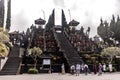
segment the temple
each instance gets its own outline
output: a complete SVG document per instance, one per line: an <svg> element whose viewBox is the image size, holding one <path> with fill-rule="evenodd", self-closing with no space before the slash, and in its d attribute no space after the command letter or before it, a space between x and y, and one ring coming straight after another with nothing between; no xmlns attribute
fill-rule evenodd
<svg viewBox="0 0 120 80"><path fill-rule="evenodd" d="M92 29L89 27L85 31L84 26L81 26L80 29L76 29L77 26L81 23L79 21L76 21L75 19L70 20L70 22L67 22L66 17L63 9L61 10L61 25L57 25L55 23L55 9L53 9L48 19L48 21L45 20L46 19L38 18L38 19L34 20L34 24L27 28L26 32L23 31L24 32L14 31L14 32L9 33L11 43L12 41L13 47L10 47L9 55L6 57L9 58L6 61L0 72L0 75L16 75L16 74L29 73L30 69L35 69L38 70L38 73L51 73L51 72L61 72L61 65L63 65L64 63L65 71L69 73L70 72L70 67L77 64L84 65L84 64L88 64L89 67L89 70L93 71L93 67L95 63L97 66L99 63L105 63L108 64L108 56L102 56L102 53L101 52L104 51L104 49L110 48L111 46L116 46L115 48L115 51L117 46L119 46L119 44L115 43L112 41L111 37L114 37L119 40L119 38L118 37L115 37L115 34L112 33L115 32L117 36L119 33L116 33L114 29L115 29L115 27L119 27L119 15L117 19L117 22L115 22L115 19L113 15L113 19L111 20L110 27L108 27L108 22L106 21L103 22L102 18L100 19L100 25L98 27L97 31L98 31L98 35L100 35L103 40L103 41L100 41L99 37L97 36L90 38L90 30ZM114 67L114 72L116 69L117 71L120 70L119 68L119 58L116 56L116 58L115 59L113 59L113 63L115 63ZM9 24L9 27L6 27L6 29L9 31L10 28L10 24ZM8 18L8 24L10 21L10 16ZM110 27L113 30L113 32L110 31ZM8 43L4 43L9 46L9 44ZM117 24L116 26L115 24ZM113 47L112 47L113 50Z"/></svg>

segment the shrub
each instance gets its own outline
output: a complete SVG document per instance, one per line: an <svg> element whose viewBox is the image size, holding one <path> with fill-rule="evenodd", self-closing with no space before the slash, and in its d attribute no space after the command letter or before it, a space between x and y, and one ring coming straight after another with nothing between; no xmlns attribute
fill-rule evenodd
<svg viewBox="0 0 120 80"><path fill-rule="evenodd" d="M34 68L30 68L28 71L29 74L37 74L38 73L38 69Z"/></svg>
<svg viewBox="0 0 120 80"><path fill-rule="evenodd" d="M115 67L112 67L112 72L116 72L117 71ZM107 67L106 71L109 72L109 67Z"/></svg>
<svg viewBox="0 0 120 80"><path fill-rule="evenodd" d="M91 64L93 62L90 60L86 60L87 65L88 64Z"/></svg>
<svg viewBox="0 0 120 80"><path fill-rule="evenodd" d="M0 43L0 56L5 57L8 55L9 51L6 46L6 45L1 42Z"/></svg>
<svg viewBox="0 0 120 80"><path fill-rule="evenodd" d="M115 72L117 71L115 67L112 68L114 73Z"/></svg>
<svg viewBox="0 0 120 80"><path fill-rule="evenodd" d="M109 63L113 63L112 62L115 57L120 55L120 48L118 47L109 47L104 49L103 49L101 53L101 56L106 57L109 61Z"/></svg>
<svg viewBox="0 0 120 80"><path fill-rule="evenodd" d="M92 54L92 57L99 57L101 55L99 54Z"/></svg>

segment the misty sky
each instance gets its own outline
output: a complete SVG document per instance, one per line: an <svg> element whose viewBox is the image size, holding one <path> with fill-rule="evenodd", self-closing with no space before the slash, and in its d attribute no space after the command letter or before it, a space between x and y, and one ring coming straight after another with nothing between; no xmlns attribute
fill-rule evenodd
<svg viewBox="0 0 120 80"><path fill-rule="evenodd" d="M33 24L35 19L42 18L44 18L43 10L45 13L45 18L47 22L49 16L52 12L52 11L55 7L56 20L55 24L60 24L61 13L61 9L63 9L65 13L68 23L70 20L69 9L71 14L71 19L74 19L80 22L79 26L78 24L78 30L82 25L86 30L89 25L91 27L91 31L90 35L93 36L97 34L97 28L99 25L101 16L103 19L104 20L108 20L109 22L112 17L112 14L116 15L114 16L120 15L120 8L119 10L120 1L118 0L11 0L12 2L12 11L11 21L12 19L11 31L18 30L22 31L25 30Z"/></svg>

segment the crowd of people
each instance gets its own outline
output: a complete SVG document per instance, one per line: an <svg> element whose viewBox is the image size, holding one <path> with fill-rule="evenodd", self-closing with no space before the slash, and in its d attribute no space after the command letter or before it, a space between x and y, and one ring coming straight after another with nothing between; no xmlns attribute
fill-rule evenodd
<svg viewBox="0 0 120 80"><path fill-rule="evenodd" d="M71 65L70 69L70 73L73 75L76 74L76 76L79 76L80 73L85 73L85 75L87 75L89 71L89 68L87 64L83 64L79 65L81 64L77 64L75 65Z"/></svg>
<svg viewBox="0 0 120 80"><path fill-rule="evenodd" d="M103 64L99 63L98 65L94 64L93 65L93 70L90 70L88 65L86 64L81 64L71 65L70 67L70 71L71 75L75 75L74 74L77 76L78 76L83 73L86 75L92 71L93 71L94 74L98 74L98 76L102 75L102 73L106 73L107 71L107 66L104 62ZM110 63L109 62L108 67L109 72L112 72L113 70L112 64ZM61 67L62 74L65 74L65 66L63 63Z"/></svg>

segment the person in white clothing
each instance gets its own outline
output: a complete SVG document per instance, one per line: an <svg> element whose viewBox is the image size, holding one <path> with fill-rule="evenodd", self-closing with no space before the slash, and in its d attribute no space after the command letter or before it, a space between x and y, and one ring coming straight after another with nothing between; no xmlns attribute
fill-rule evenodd
<svg viewBox="0 0 120 80"><path fill-rule="evenodd" d="M84 70L84 64L81 64L81 71L83 74Z"/></svg>
<svg viewBox="0 0 120 80"><path fill-rule="evenodd" d="M70 70L71 68L71 74L74 75L75 71L75 65L71 65Z"/></svg>
<svg viewBox="0 0 120 80"><path fill-rule="evenodd" d="M102 65L103 64L99 63L98 68L98 75L102 75Z"/></svg>
<svg viewBox="0 0 120 80"><path fill-rule="evenodd" d="M64 62L61 66L62 74L65 74L65 67Z"/></svg>
<svg viewBox="0 0 120 80"><path fill-rule="evenodd" d="M113 64L109 63L109 71L112 72L112 65Z"/></svg>
<svg viewBox="0 0 120 80"><path fill-rule="evenodd" d="M76 64L76 76L79 76L81 67L80 64Z"/></svg>
<svg viewBox="0 0 120 80"><path fill-rule="evenodd" d="M88 65L86 64L84 66L84 70L86 76L88 73Z"/></svg>
<svg viewBox="0 0 120 80"><path fill-rule="evenodd" d="M106 64L104 62L103 67L103 71L105 74L106 70Z"/></svg>

